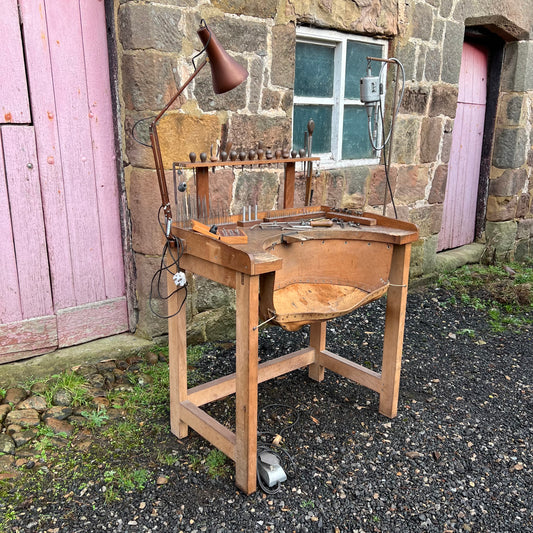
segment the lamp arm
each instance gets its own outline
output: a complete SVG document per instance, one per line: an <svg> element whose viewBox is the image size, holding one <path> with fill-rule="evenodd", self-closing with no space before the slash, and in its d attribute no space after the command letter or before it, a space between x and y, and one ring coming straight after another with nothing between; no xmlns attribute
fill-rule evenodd
<svg viewBox="0 0 533 533"><path fill-rule="evenodd" d="M205 58L198 66L190 77L184 83L166 105L158 114L150 125L149 130L151 145L153 153L156 172L166 221L166 236L169 237L170 233L170 225L172 221L172 215L166 182L163 161L157 131L157 123L190 83L207 63L209 59Z"/></svg>

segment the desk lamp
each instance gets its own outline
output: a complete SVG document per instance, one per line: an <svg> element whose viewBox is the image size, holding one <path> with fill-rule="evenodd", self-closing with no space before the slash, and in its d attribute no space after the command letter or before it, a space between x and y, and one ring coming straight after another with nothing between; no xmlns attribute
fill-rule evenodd
<svg viewBox="0 0 533 533"><path fill-rule="evenodd" d="M161 151L156 127L157 123L184 90L208 62L211 64L212 83L215 94L227 92L241 84L248 76L248 72L224 50L204 20L202 19L197 33L204 47L198 55L206 51L206 56L196 68L193 60L194 72L185 82L155 118L149 128L150 139L154 157L155 165L162 201L162 207L164 212L166 225L166 235L168 240L170 233L172 216Z"/></svg>

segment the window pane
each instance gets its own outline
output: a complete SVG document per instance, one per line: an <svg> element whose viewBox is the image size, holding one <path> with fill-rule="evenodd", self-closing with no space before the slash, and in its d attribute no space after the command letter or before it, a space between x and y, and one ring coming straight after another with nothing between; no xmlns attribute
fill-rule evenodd
<svg viewBox="0 0 533 533"><path fill-rule="evenodd" d="M381 57L382 53L382 46L373 44L351 41L347 41L347 47L345 93L345 97L350 98L359 99L360 95L360 79L366 75L367 69L367 57ZM372 64L372 74L375 76L379 75L382 63L373 61Z"/></svg>
<svg viewBox="0 0 533 533"><path fill-rule="evenodd" d="M375 157L372 150L369 138L368 131L367 114L363 106L345 106L344 111L342 151L342 159L363 159Z"/></svg>
<svg viewBox="0 0 533 533"><path fill-rule="evenodd" d="M295 84L294 95L299 96L331 97L333 93L334 55L335 51L334 48L313 44L297 42L296 46L295 69Z"/></svg>
<svg viewBox="0 0 533 533"><path fill-rule="evenodd" d="M312 139L312 154L331 152L331 134L332 106L308 105L294 105L293 138L294 149L297 150L304 148L304 135L307 130L307 125L310 119L313 119L315 126Z"/></svg>

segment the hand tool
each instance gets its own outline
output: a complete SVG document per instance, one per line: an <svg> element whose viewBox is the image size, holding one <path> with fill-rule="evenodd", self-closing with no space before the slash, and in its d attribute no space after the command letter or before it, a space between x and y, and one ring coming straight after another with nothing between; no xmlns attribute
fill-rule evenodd
<svg viewBox="0 0 533 533"><path fill-rule="evenodd" d="M311 181L312 183L312 161L309 161L307 167L306 190L305 205L311 205L313 192ZM308 157L312 157L312 137L314 130L315 124L313 120L314 119L310 119L307 125L307 130L308 134L307 139L307 153Z"/></svg>

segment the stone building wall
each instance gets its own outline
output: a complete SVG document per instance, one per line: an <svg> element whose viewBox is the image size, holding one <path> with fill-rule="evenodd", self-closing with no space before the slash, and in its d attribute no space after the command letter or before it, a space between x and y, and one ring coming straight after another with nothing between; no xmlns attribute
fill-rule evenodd
<svg viewBox="0 0 533 533"><path fill-rule="evenodd" d="M132 246L135 261L139 332L150 337L166 331L166 321L154 317L147 304L151 277L158 267L164 240L156 219L160 202L151 149L135 141L131 128L140 119L155 115L193 71L190 59L202 47L196 34L201 18L205 19L225 48L251 73L246 83L229 93L214 96L211 88L209 68L204 69L160 122L159 130L165 167L170 169L172 161L187 161L189 151L208 151L215 140L232 141L234 146L252 148L259 140L270 146L290 147L296 25L301 24L389 39L389 53L403 61L407 76L406 94L397 121L391 176L399 217L419 224L421 239L413 247L412 276L422 276L434 270L455 112L461 55L465 26L482 25L507 39L487 204L486 238L494 258L518 257L531 253L533 232L530 122L533 92L533 48L529 39L533 21L530 0L501 1L433 0L406 2L402 0L198 0L115 0L115 25L118 36L118 72L126 191L132 226ZM385 182L382 166L357 166L322 172L315 188L315 203L382 211ZM283 196L281 168L258 172L237 169L233 171L218 170L211 181L213 202L228 205L236 212L243 203L253 198L264 209L277 208ZM208 331L224 337L219 324L231 324L234 319L229 291L204 280L189 278L188 316L193 318L190 339L204 341ZM135 137L148 145L147 121L137 125ZM163 315L166 309L163 300L154 298L154 307ZM302 199L303 183L300 179L296 193L296 203ZM185 175L192 190L194 181L190 173ZM167 178L170 190L172 186L169 171Z"/></svg>

